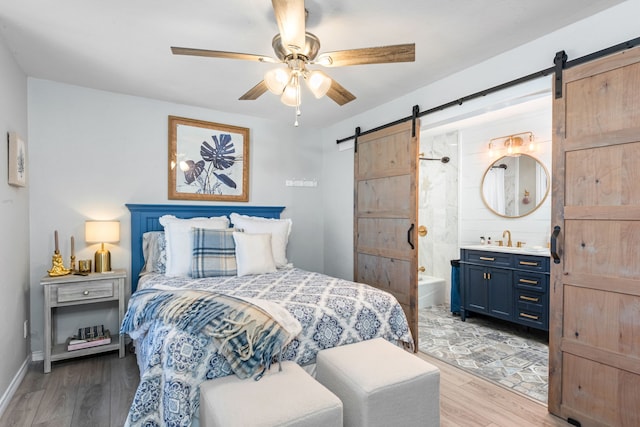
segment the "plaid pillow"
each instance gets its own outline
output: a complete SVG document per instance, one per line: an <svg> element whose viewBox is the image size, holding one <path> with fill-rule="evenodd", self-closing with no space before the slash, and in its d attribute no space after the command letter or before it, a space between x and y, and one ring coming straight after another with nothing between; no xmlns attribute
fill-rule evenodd
<svg viewBox="0 0 640 427"><path fill-rule="evenodd" d="M233 276L237 275L237 266L235 254L235 243L233 237L233 229L221 230L217 230L198 228L192 228L193 243L192 250L191 277L198 278L220 276Z"/></svg>

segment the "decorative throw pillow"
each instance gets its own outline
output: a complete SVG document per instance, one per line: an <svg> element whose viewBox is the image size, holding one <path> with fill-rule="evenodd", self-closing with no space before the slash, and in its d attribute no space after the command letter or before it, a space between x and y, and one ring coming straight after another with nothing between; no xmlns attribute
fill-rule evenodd
<svg viewBox="0 0 640 427"><path fill-rule="evenodd" d="M199 228L192 228L192 238L193 244L191 270L191 277L196 278L223 276L235 276L237 273L237 267L235 249L235 243L232 229L220 230L214 230Z"/></svg>
<svg viewBox="0 0 640 427"><path fill-rule="evenodd" d="M243 231L247 233L269 233L273 236L271 242L273 255L277 268L287 267L288 262L286 255L286 251L288 243L288 239L291 232L292 223L292 219L274 219L248 216L235 213L231 213L230 216L231 221L235 228Z"/></svg>
<svg viewBox="0 0 640 427"><path fill-rule="evenodd" d="M159 273L164 274L166 269L166 246L165 233L162 231L143 232L142 243L143 255L145 263L140 274L153 273Z"/></svg>
<svg viewBox="0 0 640 427"><path fill-rule="evenodd" d="M189 276L191 270L192 244L191 228L195 227L199 228L214 229L228 229L229 223L227 216L205 218L197 218L183 219L168 215L159 218L160 224L164 226L165 230L166 248L166 276Z"/></svg>
<svg viewBox="0 0 640 427"><path fill-rule="evenodd" d="M233 232L236 250L237 275L242 276L246 275L267 273L276 271L276 266L272 252L272 242L271 244L272 235L267 233L257 234L238 232Z"/></svg>

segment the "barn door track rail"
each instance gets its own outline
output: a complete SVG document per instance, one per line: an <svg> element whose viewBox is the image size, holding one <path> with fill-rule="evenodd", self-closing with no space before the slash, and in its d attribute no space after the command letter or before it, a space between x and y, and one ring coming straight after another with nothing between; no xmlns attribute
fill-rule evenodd
<svg viewBox="0 0 640 427"><path fill-rule="evenodd" d="M361 131L361 127L357 127L353 135L340 139L336 140L337 144L354 139L357 147L357 138L392 126L412 120L413 122L412 133L415 137L416 129L416 119L454 106L461 105L465 102L478 98L542 77L555 73L555 98L562 98L562 78L563 70L575 66L640 45L640 37L632 39L586 55L569 61L564 50L556 53L553 60L554 65L550 67L501 84L463 97L429 109L421 112L418 105L412 106L412 114L410 115L366 131Z"/></svg>

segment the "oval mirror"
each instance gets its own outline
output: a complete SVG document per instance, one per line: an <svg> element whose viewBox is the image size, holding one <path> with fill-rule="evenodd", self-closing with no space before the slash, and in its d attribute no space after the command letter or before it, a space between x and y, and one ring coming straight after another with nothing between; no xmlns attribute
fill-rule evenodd
<svg viewBox="0 0 640 427"><path fill-rule="evenodd" d="M518 218L529 214L536 210L545 200L549 191L549 174L545 166L535 158L526 154L517 154L519 155L504 156L498 159L488 167L483 176L481 190L483 200L486 206L497 215L509 218Z"/></svg>

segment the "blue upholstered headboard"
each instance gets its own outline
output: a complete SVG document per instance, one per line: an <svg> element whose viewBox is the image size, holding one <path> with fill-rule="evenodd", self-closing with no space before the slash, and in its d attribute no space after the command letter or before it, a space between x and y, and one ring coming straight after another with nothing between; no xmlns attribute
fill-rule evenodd
<svg viewBox="0 0 640 427"><path fill-rule="evenodd" d="M221 205L172 205L150 204L126 204L131 214L131 292L136 291L138 280L138 275L144 264L142 245L142 235L148 231L160 231L164 229L159 222L159 217L166 215L173 215L179 218L227 216L234 212L243 215L256 216L268 218L279 218L284 207L271 206Z"/></svg>

